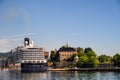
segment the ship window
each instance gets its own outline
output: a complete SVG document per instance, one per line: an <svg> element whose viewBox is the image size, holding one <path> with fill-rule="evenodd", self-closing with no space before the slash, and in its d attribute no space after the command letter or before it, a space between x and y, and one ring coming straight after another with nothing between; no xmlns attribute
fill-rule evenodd
<svg viewBox="0 0 120 80"><path fill-rule="evenodd" d="M44 63L44 61L40 61L43 63Z"/></svg>
<svg viewBox="0 0 120 80"><path fill-rule="evenodd" d="M24 61L24 63L27 63L27 61Z"/></svg>
<svg viewBox="0 0 120 80"><path fill-rule="evenodd" d="M27 61L30 63L31 63L31 61Z"/></svg>
<svg viewBox="0 0 120 80"><path fill-rule="evenodd" d="M37 61L37 63L40 63L40 61Z"/></svg>

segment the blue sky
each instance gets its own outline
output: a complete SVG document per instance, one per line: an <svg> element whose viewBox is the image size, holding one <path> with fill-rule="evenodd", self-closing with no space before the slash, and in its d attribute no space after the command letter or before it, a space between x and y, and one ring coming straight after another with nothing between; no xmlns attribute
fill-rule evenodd
<svg viewBox="0 0 120 80"><path fill-rule="evenodd" d="M118 0L0 0L0 30L1 28L0 35L0 51L3 52L8 51L15 48L15 47L19 45L23 45L23 38L26 36L30 37L34 42L34 44L43 47L48 51L53 50L57 48L58 49L62 46L66 44L68 42L70 46L74 47L78 47L78 46L83 48L90 47L95 51L97 55L105 54L109 55L113 55L117 53L120 53L120 36L119 38L120 30L120 1Z"/></svg>

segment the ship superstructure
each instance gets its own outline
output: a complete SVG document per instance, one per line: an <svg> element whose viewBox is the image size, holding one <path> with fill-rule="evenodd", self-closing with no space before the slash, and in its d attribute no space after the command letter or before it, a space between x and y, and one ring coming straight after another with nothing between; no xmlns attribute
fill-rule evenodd
<svg viewBox="0 0 120 80"><path fill-rule="evenodd" d="M29 41L31 40L29 38L25 38L24 41L24 48L23 46L20 50L20 53L22 58L21 59L21 70L25 72L33 71L37 72L35 71L46 71L47 67L47 58L46 60L44 54L45 50L43 48L39 47L36 47L32 44L34 43Z"/></svg>

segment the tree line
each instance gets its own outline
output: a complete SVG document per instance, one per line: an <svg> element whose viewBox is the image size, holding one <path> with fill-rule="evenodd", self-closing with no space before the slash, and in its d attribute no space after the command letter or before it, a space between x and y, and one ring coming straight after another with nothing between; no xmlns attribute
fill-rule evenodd
<svg viewBox="0 0 120 80"><path fill-rule="evenodd" d="M66 59L67 62L74 62L74 60L76 57L77 56L78 57L78 61L76 62L76 66L82 68L92 68L99 67L100 64L113 64L115 68L116 67L120 67L120 54L118 53L113 56L109 56L105 54L103 54L99 56L97 56L97 54L92 50L93 49L89 47L84 49L80 47L78 47L77 50L77 54L73 54L70 58ZM51 51L51 53L50 57L52 62L60 62L58 61L59 53L60 52L55 51ZM62 46L61 48L63 48Z"/></svg>

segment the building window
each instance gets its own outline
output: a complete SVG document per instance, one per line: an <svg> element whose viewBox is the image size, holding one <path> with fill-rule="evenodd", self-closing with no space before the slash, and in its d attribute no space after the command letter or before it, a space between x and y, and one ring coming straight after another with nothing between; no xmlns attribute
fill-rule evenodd
<svg viewBox="0 0 120 80"><path fill-rule="evenodd" d="M37 63L40 63L40 61L37 61Z"/></svg>

